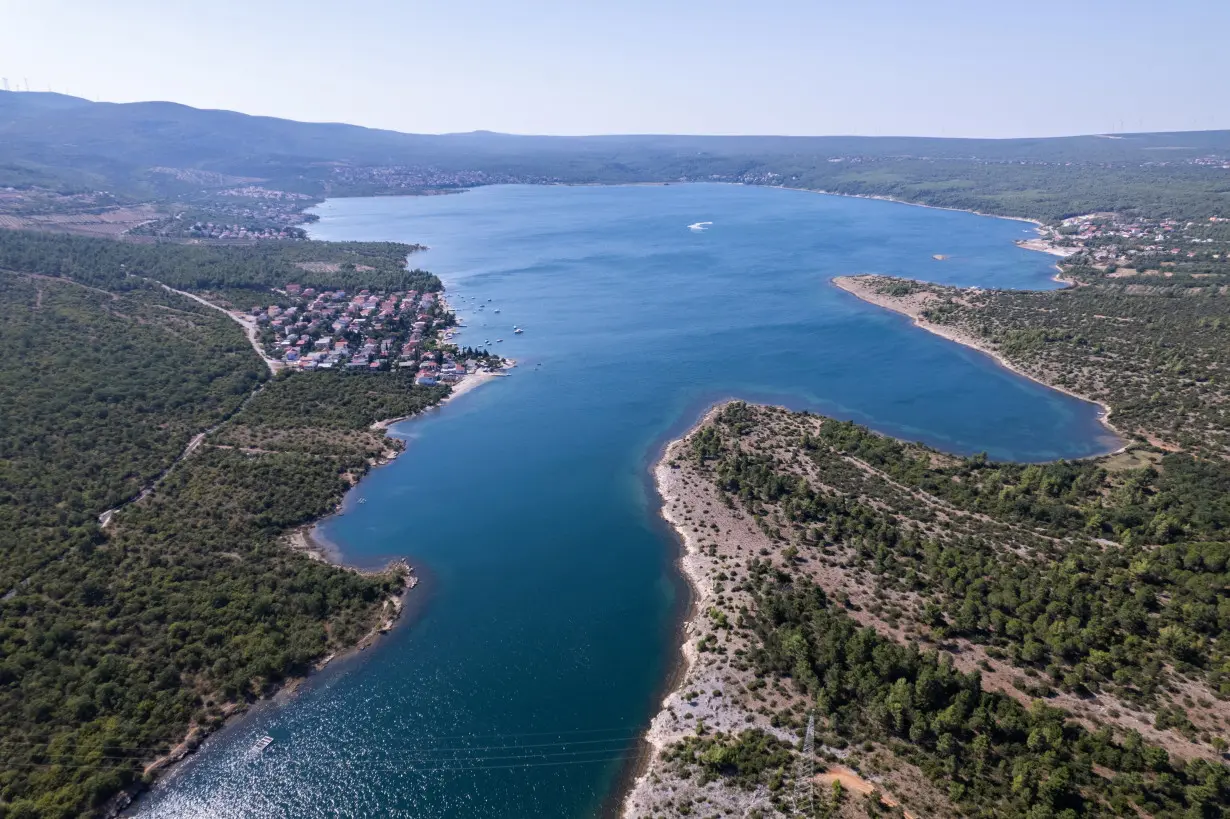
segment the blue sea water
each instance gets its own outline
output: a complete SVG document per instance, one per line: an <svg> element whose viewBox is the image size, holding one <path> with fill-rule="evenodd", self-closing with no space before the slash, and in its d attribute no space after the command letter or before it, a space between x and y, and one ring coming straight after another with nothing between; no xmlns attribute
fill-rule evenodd
<svg viewBox="0 0 1230 819"><path fill-rule="evenodd" d="M588 817L612 806L677 655L677 625L686 594L674 566L678 546L661 521L648 470L664 442L690 426L713 400L736 396L853 419L879 430L953 451L1027 460L1088 456L1114 446L1093 407L1016 376L980 354L952 344L832 287L832 275L873 272L987 287L1052 288L1053 259L1011 244L1034 233L1028 224L967 214L801 192L723 185L618 187L490 187L450 196L332 200L320 205L314 238L422 242L432 248L412 261L441 275L466 328L461 343L488 346L520 362L514 373L394 430L409 440L406 454L366 478L322 530L354 565L375 566L405 555L422 576L403 624L374 648L334 664L295 693L230 726L138 805L140 817ZM255 759L244 752L266 732L276 741Z"/></svg>

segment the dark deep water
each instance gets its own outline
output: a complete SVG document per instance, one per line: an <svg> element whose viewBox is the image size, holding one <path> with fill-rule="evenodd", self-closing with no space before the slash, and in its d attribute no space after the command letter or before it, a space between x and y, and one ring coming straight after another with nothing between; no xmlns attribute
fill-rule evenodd
<svg viewBox="0 0 1230 819"><path fill-rule="evenodd" d="M368 566L406 555L422 576L404 624L374 648L327 668L285 703L264 707L222 732L139 805L141 817L587 817L603 806L635 752L675 656L676 628L683 592L673 565L677 546L659 519L648 469L663 442L692 424L712 400L734 396L820 411L957 452L1029 460L1087 456L1115 446L1091 406L1020 378L981 355L940 339L830 286L831 275L876 271L964 285L1052 288L1053 258L1014 247L1011 240L1034 235L1029 224L881 202L721 184L653 187L491 187L451 196L336 200L322 204L314 238L415 241L433 248L413 261L443 277L453 306L469 327L459 341L489 346L521 362L513 374L395 430L410 439L406 455L371 474L348 498L346 512L322 527L351 563ZM247 747L265 732L277 740L259 759L245 759ZM702 233L687 228L700 220L714 223Z"/></svg>

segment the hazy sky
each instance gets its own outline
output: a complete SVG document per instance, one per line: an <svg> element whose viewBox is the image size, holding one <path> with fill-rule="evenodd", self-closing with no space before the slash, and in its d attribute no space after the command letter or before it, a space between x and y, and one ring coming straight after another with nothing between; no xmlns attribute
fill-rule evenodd
<svg viewBox="0 0 1230 819"><path fill-rule="evenodd" d="M10 83L111 101L161 100L313 121L338 121L417 132L488 130L524 133L918 134L944 136L1030 136L1129 130L1230 128L1230 0L1077 0L1007 3L1000 0L748 0L744 2L649 0L438 0L303 0L294 3L269 0L0 0L0 72Z"/></svg>

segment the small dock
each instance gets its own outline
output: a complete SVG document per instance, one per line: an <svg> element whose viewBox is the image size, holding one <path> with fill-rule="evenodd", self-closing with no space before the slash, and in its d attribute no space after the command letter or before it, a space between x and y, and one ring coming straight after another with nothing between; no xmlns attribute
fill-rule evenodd
<svg viewBox="0 0 1230 819"><path fill-rule="evenodd" d="M270 746L274 741L273 737L268 735L264 735L255 742L248 751L248 757L254 757L260 754Z"/></svg>

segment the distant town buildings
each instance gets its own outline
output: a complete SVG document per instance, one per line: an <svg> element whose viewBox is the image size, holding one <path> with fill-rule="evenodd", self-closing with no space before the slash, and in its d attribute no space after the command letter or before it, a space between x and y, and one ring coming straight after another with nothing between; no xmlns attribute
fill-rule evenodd
<svg viewBox="0 0 1230 819"><path fill-rule="evenodd" d="M1224 226L1230 218L1217 216L1196 220L1130 218L1111 213L1093 213L1065 219L1057 228L1047 229L1048 238L1056 245L1080 249L1086 262L1101 267L1113 266L1133 271L1175 267L1181 263L1186 267L1223 262L1230 250L1230 232Z"/></svg>
<svg viewBox="0 0 1230 819"><path fill-rule="evenodd" d="M293 226L271 227L248 227L237 223L231 224L216 224L212 222L193 222L178 233L188 238L204 238L221 240L234 239L306 239L306 232L301 228Z"/></svg>
<svg viewBox="0 0 1230 819"><path fill-rule="evenodd" d="M560 178L535 175L520 175L461 170L451 171L428 166L358 166L343 165L332 168L332 181L338 185L365 187L386 191L391 190L405 190L424 191L434 189L462 188L498 184L547 184L559 182Z"/></svg>

